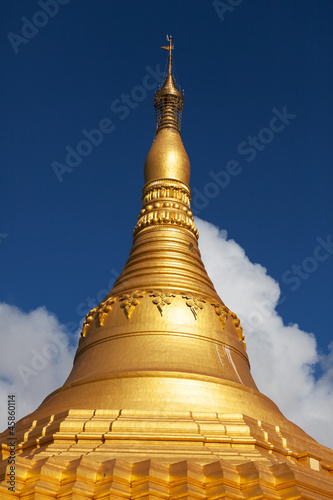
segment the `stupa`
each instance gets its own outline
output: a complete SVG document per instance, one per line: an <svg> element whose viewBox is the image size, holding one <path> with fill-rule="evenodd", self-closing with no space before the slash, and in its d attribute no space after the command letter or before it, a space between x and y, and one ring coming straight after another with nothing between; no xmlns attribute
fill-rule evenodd
<svg viewBox="0 0 333 500"><path fill-rule="evenodd" d="M180 126L184 97L175 82L172 69L172 38L168 36L168 68L166 78L154 97L157 125L155 138L145 162L142 207L133 235L133 245L124 269L112 289L99 306L89 312L84 323L72 370L63 386L48 396L38 409L18 422L9 440L7 430L1 435L2 449L0 499L49 500L217 500L221 499L320 500L333 498L333 451L319 444L297 426L286 419L273 402L259 391L251 375L243 332L237 315L224 304L207 274L198 249L198 236L190 206L190 163L181 139Z"/></svg>

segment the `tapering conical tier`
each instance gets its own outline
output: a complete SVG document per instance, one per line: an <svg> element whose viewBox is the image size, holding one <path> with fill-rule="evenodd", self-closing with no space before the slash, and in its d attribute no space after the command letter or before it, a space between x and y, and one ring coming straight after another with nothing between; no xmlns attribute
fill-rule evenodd
<svg viewBox="0 0 333 500"><path fill-rule="evenodd" d="M274 403L259 392L251 375L242 329L238 318L221 300L207 274L198 249L198 234L190 207L190 163L180 136L180 122L184 96L177 88L172 74L170 49L168 73L164 83L155 95L154 101L157 126L155 138L145 163L145 184L143 188L143 204L134 233L133 245L128 261L113 288L103 302L87 315L73 368L63 387L49 395L37 411L38 416L42 416L72 408L99 409L124 409L153 411L203 411L229 413L243 413L271 424L293 426L282 415Z"/></svg>
<svg viewBox="0 0 333 500"><path fill-rule="evenodd" d="M87 315L72 370L63 387L48 396L36 412L39 417L72 408L98 409L123 408L138 410L209 411L228 413L243 413L260 420L280 425L287 422L274 403L259 392L251 375L242 329L238 318L220 299L204 267L198 246L198 236L190 206L190 163L180 135L180 126L184 97L176 85L172 73L171 44L170 45L168 70L164 83L155 95L156 135L146 159L144 171L143 204L134 233L133 244L128 261L113 288L101 304Z"/></svg>
<svg viewBox="0 0 333 500"><path fill-rule="evenodd" d="M183 96L176 86L172 75L169 55L169 71L164 83L154 98L157 124L156 136L145 161L145 184L143 190L143 205L134 233L133 246L128 260L114 287L102 303L88 314L74 362L74 367L63 387L48 397L37 412L44 414L68 408L127 408L152 411L165 409L230 412L248 408L251 415L259 410L260 418L271 419L271 412L278 411L273 403L259 393L251 375L241 327L237 316L226 307L217 294L207 274L198 249L198 236L190 206L190 163L180 136L180 124Z"/></svg>

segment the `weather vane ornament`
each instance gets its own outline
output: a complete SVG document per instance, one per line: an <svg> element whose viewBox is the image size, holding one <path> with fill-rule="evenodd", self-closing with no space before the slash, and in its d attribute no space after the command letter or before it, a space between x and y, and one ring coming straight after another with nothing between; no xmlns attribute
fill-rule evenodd
<svg viewBox="0 0 333 500"><path fill-rule="evenodd" d="M171 75L172 71L172 50L174 50L174 44L172 44L172 36L167 34L166 37L167 41L169 42L169 46L162 46L161 48L169 51L168 68L168 75Z"/></svg>
<svg viewBox="0 0 333 500"><path fill-rule="evenodd" d="M171 59L172 50L174 50L174 44L172 44L172 36L167 34L166 37L167 41L169 42L169 46L162 46L161 48L169 51L169 56Z"/></svg>

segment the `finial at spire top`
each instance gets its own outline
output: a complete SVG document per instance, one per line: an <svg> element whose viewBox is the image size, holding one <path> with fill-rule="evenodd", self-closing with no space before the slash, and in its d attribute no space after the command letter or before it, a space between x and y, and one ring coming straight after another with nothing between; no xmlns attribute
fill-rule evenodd
<svg viewBox="0 0 333 500"><path fill-rule="evenodd" d="M157 130L156 129L156 134L164 128L168 128L180 133L180 128L182 111L184 98L182 92L177 89L172 72L172 50L174 50L174 45L172 42L172 36L167 34L166 38L169 43L169 46L162 46L161 48L169 51L168 62L168 70L167 75L163 84L155 95L154 100Z"/></svg>
<svg viewBox="0 0 333 500"><path fill-rule="evenodd" d="M164 81L154 96L154 101L156 124L157 127L154 141L145 161L145 165L144 176L146 184L152 181L163 179L168 179L176 182L180 182L188 186L190 178L190 163L180 136L180 129L184 97L182 92L177 89L172 72L172 51L174 48L172 41L172 36L167 35L168 46L162 48L169 51L169 69Z"/></svg>
<svg viewBox="0 0 333 500"><path fill-rule="evenodd" d="M171 75L172 73L172 50L174 50L174 46L172 43L172 35L169 36L167 33L166 38L166 39L169 43L169 46L162 46L161 48L169 51L168 66L168 75Z"/></svg>

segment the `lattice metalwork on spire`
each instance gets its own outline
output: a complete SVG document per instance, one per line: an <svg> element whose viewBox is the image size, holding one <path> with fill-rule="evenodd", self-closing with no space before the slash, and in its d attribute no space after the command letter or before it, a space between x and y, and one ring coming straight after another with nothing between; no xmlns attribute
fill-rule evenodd
<svg viewBox="0 0 333 500"><path fill-rule="evenodd" d="M155 115L156 119L157 133L164 128L170 128L180 133L181 122L184 99L183 93L177 88L172 72L172 51L175 47L172 43L172 36L167 35L167 41L169 42L169 46L163 46L161 48L169 51L168 64L168 71L166 79L155 94L154 99Z"/></svg>

